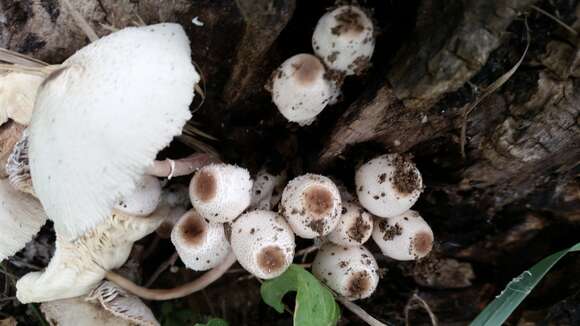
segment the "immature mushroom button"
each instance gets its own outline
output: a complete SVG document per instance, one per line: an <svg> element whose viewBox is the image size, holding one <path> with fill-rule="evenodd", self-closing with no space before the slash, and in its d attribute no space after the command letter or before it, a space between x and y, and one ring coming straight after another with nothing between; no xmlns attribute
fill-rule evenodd
<svg viewBox="0 0 580 326"><path fill-rule="evenodd" d="M367 68L374 50L375 42L374 29L373 22L365 12L356 6L345 5L347 6L341 6L323 15L318 22L313 35L312 44L314 51L325 63L330 69L342 72L347 75L359 74Z"/></svg>
<svg viewBox="0 0 580 326"><path fill-rule="evenodd" d="M325 70L324 66L317 57L309 54L298 54L288 59L273 73L272 80L272 99L280 112L287 120L298 123L300 126L307 125L313 122L315 118L326 106L335 92L328 81L325 77Z"/></svg>
<svg viewBox="0 0 580 326"><path fill-rule="evenodd" d="M372 215L365 211L361 206L354 202L343 202L340 220L336 228L329 233L327 237L328 240L336 244L349 247L362 245L371 237L373 226L373 222Z"/></svg>
<svg viewBox="0 0 580 326"><path fill-rule="evenodd" d="M382 217L392 217L403 213L413 206L418 199L423 189L421 174L414 164L407 158L399 154L387 154L375 158L367 162L358 168L355 177L356 190L359 201L362 206L374 215Z"/></svg>
<svg viewBox="0 0 580 326"><path fill-rule="evenodd" d="M125 196L119 201L115 207L115 209L123 213L134 216L146 216L154 212L160 202L161 194L161 184L157 178L150 176L143 176L143 178L137 183L136 188L130 195Z"/></svg>
<svg viewBox="0 0 580 326"><path fill-rule="evenodd" d="M189 268L196 271L203 271L211 269L221 263L227 256L230 252L230 246L226 237L223 224L209 222L199 215L196 211L192 209L182 216L173 229L171 236L171 240L184 264Z"/></svg>
<svg viewBox="0 0 580 326"><path fill-rule="evenodd" d="M303 238L313 238L329 234L338 224L342 208L341 205L341 199L339 191L335 184L328 178L324 176L313 174L307 174L295 178L289 182L283 192L280 207L281 212L297 235Z"/></svg>
<svg viewBox="0 0 580 326"><path fill-rule="evenodd" d="M274 212L258 210L241 215L232 225L231 244L233 250L240 264L249 272L258 277L264 279L270 279L281 275L289 266L293 261L295 246L295 237L290 227L282 217Z"/></svg>
<svg viewBox="0 0 580 326"><path fill-rule="evenodd" d="M313 274L333 290L342 296L350 300L362 299L370 296L375 290L379 281L378 266L372 254L364 246L348 247L344 247L330 243L326 243L320 249L313 262L312 269Z"/></svg>
<svg viewBox="0 0 580 326"><path fill-rule="evenodd" d="M404 261L422 258L429 254L433 246L434 236L432 230L422 217L415 211L410 210L398 216L386 219L376 218L372 237L384 255L394 259Z"/></svg>
<svg viewBox="0 0 580 326"><path fill-rule="evenodd" d="M193 89L200 78L191 61L190 43L184 30L179 24L165 24L126 28L104 37L82 48L69 58L43 82L37 95L30 127L30 166L34 188L48 215L63 232L60 236L75 239L107 218L119 198L129 195L147 170L152 168L157 154L182 132L182 128L191 117L189 108L194 96Z"/></svg>
<svg viewBox="0 0 580 326"><path fill-rule="evenodd" d="M231 222L237 217L249 206L251 199L252 180L250 178L249 172L245 169L237 166L225 164L211 164L199 170L192 179L190 185L190 195L191 201L194 207L201 216L212 222L219 223Z"/></svg>

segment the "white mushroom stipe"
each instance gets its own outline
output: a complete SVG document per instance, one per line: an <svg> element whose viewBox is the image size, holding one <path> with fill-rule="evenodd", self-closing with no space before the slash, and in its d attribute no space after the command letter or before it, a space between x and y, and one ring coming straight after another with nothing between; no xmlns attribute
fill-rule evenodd
<svg viewBox="0 0 580 326"><path fill-rule="evenodd" d="M206 165L213 163L218 163L218 160L210 154L202 153L196 153L184 158L175 160L171 159L167 159L160 161L154 161L151 167L148 168L145 173L152 176L162 177L166 177L170 180L172 178L191 174Z"/></svg>
<svg viewBox="0 0 580 326"><path fill-rule="evenodd" d="M9 183L7 179L0 179L0 229L4 235L0 237L0 262L13 255L24 247L36 234L46 222L46 216L39 201L28 194L23 193L13 188Z"/></svg>
<svg viewBox="0 0 580 326"><path fill-rule="evenodd" d="M313 174L307 174L295 178L289 182L283 192L280 207L280 212L286 219L296 234L303 238L313 238L329 234L337 225L339 221L342 208L341 203L341 199L339 191L335 184L328 178L324 176Z"/></svg>
<svg viewBox="0 0 580 326"><path fill-rule="evenodd" d="M28 125L32 115L36 95L40 86L44 79L44 77L37 75L18 72L11 72L0 75L0 126L10 119L22 125Z"/></svg>
<svg viewBox="0 0 580 326"><path fill-rule="evenodd" d="M122 266L129 256L133 243L154 231L166 216L169 210L168 206L160 206L154 213L147 217L134 217L118 213L114 213L95 228L73 241L63 239L57 229L56 251L45 271L28 273L18 280L16 287L17 291L16 296L21 303L40 302L69 298L87 294L103 279L108 271Z"/></svg>
<svg viewBox="0 0 580 326"><path fill-rule="evenodd" d="M116 210L127 215L138 216L146 216L154 212L160 202L161 196L161 185L159 180L154 177L145 175L137 184L136 187L132 193L122 198L115 207Z"/></svg>
<svg viewBox="0 0 580 326"><path fill-rule="evenodd" d="M159 151L167 146L175 136L180 135L187 120L192 117L189 109L199 77L191 62L191 51L188 38L180 25L167 23L148 26L126 28L97 40L78 51L47 77L41 86L36 99L33 117L30 126L30 151L31 173L35 191L49 216L61 232L61 238L75 239L107 218L118 199L131 193L142 176L152 165Z"/></svg>
<svg viewBox="0 0 580 326"><path fill-rule="evenodd" d="M199 215L196 211L192 209L182 216L178 222L174 227L171 234L171 240L180 258L187 268L197 271L204 271L215 267L225 260L230 252L230 246L226 236L223 224L209 222Z"/></svg>
<svg viewBox="0 0 580 326"><path fill-rule="evenodd" d="M375 290L378 284L379 280L378 266L372 254L364 246L348 247L343 247L330 243L326 243L321 247L314 260L312 266L312 271L315 276L340 295L350 300L364 299L370 296Z"/></svg>
<svg viewBox="0 0 580 326"><path fill-rule="evenodd" d="M328 240L338 245L350 247L353 246L359 246L363 244L371 237L373 226L373 222L372 215L367 212L359 205L354 202L349 202L343 201L342 206L342 210L339 223L336 228L329 233L327 237Z"/></svg>
<svg viewBox="0 0 580 326"><path fill-rule="evenodd" d="M372 238L381 250L384 255L396 260L406 261L419 259L424 257L429 254L433 247L434 237L432 230L425 220L415 211L410 210L398 216L386 219L376 218Z"/></svg>
<svg viewBox="0 0 580 326"><path fill-rule="evenodd" d="M330 83L325 77L325 68L318 58L309 54L298 54L288 59L273 73L272 80L272 99L280 112L287 120L297 123L302 126L311 124L319 113L324 109L336 92L332 87Z"/></svg>
<svg viewBox="0 0 580 326"><path fill-rule="evenodd" d="M224 223L233 221L238 216L250 205L251 197L252 182L249 172L245 169L234 165L222 164L211 164L200 169L193 177L190 184L190 196L193 206L200 215L211 222L218 223Z"/></svg>
<svg viewBox="0 0 580 326"><path fill-rule="evenodd" d="M293 260L295 247L295 239L294 234L284 218L276 213L270 211L256 210L242 215L232 224L231 245L240 265L245 269L257 277L263 279L269 279L274 278L280 275L289 267Z"/></svg>
<svg viewBox="0 0 580 326"><path fill-rule="evenodd" d="M355 176L356 190L360 204L371 213L380 217L393 217L401 214L411 208L418 199L423 189L421 174L414 164L405 156L398 154L387 154L375 158L367 162L358 168Z"/></svg>
<svg viewBox="0 0 580 326"><path fill-rule="evenodd" d="M317 56L321 58L330 69L341 72L347 75L359 74L367 68L374 51L375 41L373 22L365 12L356 6L345 5L347 6L341 6L323 15L318 22L312 37L312 46Z"/></svg>
<svg viewBox="0 0 580 326"><path fill-rule="evenodd" d="M271 210L279 202L286 177L284 172L278 175L273 175L264 170L262 170L256 175L252 190L252 198L250 206L251 208L261 210Z"/></svg>

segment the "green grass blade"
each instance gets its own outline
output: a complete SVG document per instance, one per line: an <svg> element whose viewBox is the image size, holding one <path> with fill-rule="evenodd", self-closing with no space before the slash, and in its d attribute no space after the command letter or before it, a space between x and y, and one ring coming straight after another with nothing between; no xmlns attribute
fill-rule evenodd
<svg viewBox="0 0 580 326"><path fill-rule="evenodd" d="M501 325L521 303L546 274L560 259L570 252L580 251L580 243L577 244L567 249L555 253L543 259L532 267L529 271L525 271L517 277L510 281L504 290L482 311L470 325L473 326L492 326Z"/></svg>

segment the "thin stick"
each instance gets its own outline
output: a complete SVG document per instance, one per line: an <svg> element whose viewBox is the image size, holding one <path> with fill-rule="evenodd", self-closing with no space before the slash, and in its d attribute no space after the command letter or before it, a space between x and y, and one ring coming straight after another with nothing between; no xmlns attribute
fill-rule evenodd
<svg viewBox="0 0 580 326"><path fill-rule="evenodd" d="M112 272L107 272L106 277L107 279L123 289L137 296L147 300L153 300L157 301L170 300L184 297L201 290L207 287L218 279L236 262L236 258L233 253L230 253L222 263L211 270L207 272L197 279L191 282L172 289L148 289L140 286L127 279L122 276Z"/></svg>
<svg viewBox="0 0 580 326"><path fill-rule="evenodd" d="M359 306L350 301L345 298L340 296L336 296L337 301L339 301L343 306L356 315L361 319L371 326L388 326L376 319Z"/></svg>
<svg viewBox="0 0 580 326"><path fill-rule="evenodd" d="M513 76L522 63L526 55L530 45L531 41L530 31L526 17L525 21L527 41L525 49L522 55L518 61L509 71L505 73L487 87L485 92L481 96L477 98L475 102L468 107L465 111L463 115L463 119L461 128L460 145L461 154L464 159L466 156L465 148L466 142L466 132L469 115L482 101L498 89Z"/></svg>
<svg viewBox="0 0 580 326"><path fill-rule="evenodd" d="M554 16L548 12L535 5L531 5L531 8L541 13L555 21L558 24L575 36L579 35L578 34L573 28L566 24L561 20Z"/></svg>
<svg viewBox="0 0 580 326"><path fill-rule="evenodd" d="M0 48L0 60L8 63L21 65L31 67L43 67L48 65L48 63L42 61L19 53L14 51L9 50L4 48Z"/></svg>
<svg viewBox="0 0 580 326"><path fill-rule="evenodd" d="M424 309L428 314L429 315L432 326L438 326L438 322L437 318L430 308L428 304L416 293L414 293L412 297L409 299L405 308L405 323L406 325L410 325L409 320L409 312L411 309L411 303L415 301L419 302Z"/></svg>
<svg viewBox="0 0 580 326"><path fill-rule="evenodd" d="M90 42L94 42L99 39L97 34L87 21L72 5L68 0L62 0L80 29L84 32L87 37L89 38Z"/></svg>

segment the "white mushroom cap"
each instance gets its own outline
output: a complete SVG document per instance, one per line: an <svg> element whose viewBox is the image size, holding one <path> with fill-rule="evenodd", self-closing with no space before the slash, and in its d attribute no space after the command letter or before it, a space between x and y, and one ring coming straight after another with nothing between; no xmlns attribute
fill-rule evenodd
<svg viewBox="0 0 580 326"><path fill-rule="evenodd" d="M337 225L339 221L342 208L340 194L336 185L328 178L324 176L313 174L306 174L292 179L283 191L280 209L281 212L297 235L303 238L313 238L329 234Z"/></svg>
<svg viewBox="0 0 580 326"><path fill-rule="evenodd" d="M273 101L282 115L289 121L296 122L301 126L308 125L313 122L316 116L323 110L334 95L336 91L325 77L325 68L318 58L309 54L297 54L284 62L273 75L272 80L272 97Z"/></svg>
<svg viewBox="0 0 580 326"><path fill-rule="evenodd" d="M372 235L373 239L384 255L394 259L404 261L422 258L429 254L432 248L434 240L434 236L430 227L422 217L415 211L410 210L398 216L386 219L376 218Z"/></svg>
<svg viewBox="0 0 580 326"><path fill-rule="evenodd" d="M116 204L115 209L123 213L134 216L146 216L154 212L159 204L161 197L161 185L159 180L156 177L144 175L138 182L134 191L130 194L125 196Z"/></svg>
<svg viewBox="0 0 580 326"><path fill-rule="evenodd" d="M353 202L342 202L342 213L337 227L328 234L327 239L336 244L349 247L354 246L359 246L365 243L370 237L372 233L373 223L372 215L367 212L359 205Z"/></svg>
<svg viewBox="0 0 580 326"><path fill-rule="evenodd" d="M52 301L41 304L40 308L50 326L63 326L72 325L95 326L130 326L135 325L128 320L117 317L105 310L97 303L88 302L82 297Z"/></svg>
<svg viewBox="0 0 580 326"><path fill-rule="evenodd" d="M375 42L373 22L365 12L356 6L345 5L337 8L323 15L318 22L313 35L312 44L314 51L325 63L331 69L340 71L348 75L358 74L367 67L374 50Z"/></svg>
<svg viewBox="0 0 580 326"><path fill-rule="evenodd" d="M171 240L179 256L185 265L189 268L196 271L203 271L208 270L220 264L227 256L230 252L230 246L227 240L223 224L209 222L199 215L196 211L192 209L182 216L178 222L174 227L171 234Z"/></svg>
<svg viewBox="0 0 580 326"><path fill-rule="evenodd" d="M0 126L10 119L22 125L28 125L30 121L37 92L44 79L42 76L32 74L17 72L12 72L0 75Z"/></svg>
<svg viewBox="0 0 580 326"><path fill-rule="evenodd" d="M7 179L0 179L0 228L2 235L0 238L0 262L13 255L24 247L35 236L46 221L46 216L39 201L28 194L23 193L13 188L9 183Z"/></svg>
<svg viewBox="0 0 580 326"><path fill-rule="evenodd" d="M370 296L375 290L378 284L379 280L378 266L372 254L364 246L348 247L344 247L329 243L325 243L320 249L315 258L312 265L312 271L315 276L340 295L350 300L362 299Z"/></svg>
<svg viewBox="0 0 580 326"><path fill-rule="evenodd" d="M397 154L387 154L375 158L362 165L357 171L355 176L356 190L360 204L371 213L380 217L393 217L401 214L413 206L418 199L423 189L423 185L420 172L412 162L404 156Z"/></svg>
<svg viewBox="0 0 580 326"><path fill-rule="evenodd" d="M282 216L270 211L256 210L242 215L232 224L231 245L238 262L248 271L257 277L263 279L269 279L274 278L280 275L289 267L293 260L295 247L295 239L294 234L291 229Z"/></svg>
<svg viewBox="0 0 580 326"><path fill-rule="evenodd" d="M219 223L231 222L243 212L249 205L251 201L251 196L252 182L249 172L245 169L234 165L222 164L212 164L204 167L197 172L192 179L190 185L190 198L193 206L202 217L212 222Z"/></svg>
<svg viewBox="0 0 580 326"><path fill-rule="evenodd" d="M107 218L119 198L130 195L147 168L152 165L158 152L169 144L174 137L180 134L185 123L191 116L189 109L194 94L193 87L200 79L191 62L189 41L181 25L167 23L148 26L126 28L102 38L81 49L62 64L62 68L50 74L39 90L30 127L30 161L33 184L37 195L61 235L72 240Z"/></svg>
<svg viewBox="0 0 580 326"><path fill-rule="evenodd" d="M286 174L284 172L278 175L272 175L265 170L261 170L256 175L252 190L252 198L250 207L260 210L270 210L279 202L286 178Z"/></svg>
<svg viewBox="0 0 580 326"><path fill-rule="evenodd" d="M19 279L16 285L17 292L16 296L21 303L40 302L69 298L87 294L98 285L108 271L122 266L129 256L134 242L155 231L170 209L166 206L161 205L154 213L147 217L137 217L115 213L96 227L75 240L66 240L57 233L55 253L46 269L41 272L30 272Z"/></svg>

